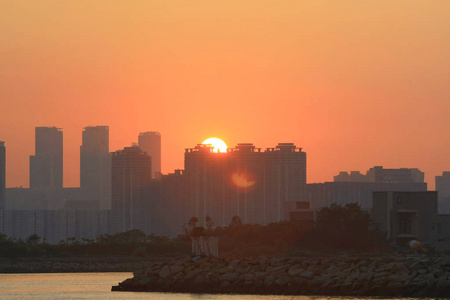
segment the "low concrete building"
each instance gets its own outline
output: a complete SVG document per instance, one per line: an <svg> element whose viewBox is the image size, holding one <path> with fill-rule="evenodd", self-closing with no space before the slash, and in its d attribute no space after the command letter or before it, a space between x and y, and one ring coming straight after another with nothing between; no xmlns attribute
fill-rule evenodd
<svg viewBox="0 0 450 300"><path fill-rule="evenodd" d="M434 191L410 192L373 192L373 205L372 214L373 224L376 230L386 233L386 239L395 242L401 246L406 246L409 241L413 240L417 240L423 243L428 243L433 244L439 249L450 249L450 215L438 215L438 193Z"/></svg>

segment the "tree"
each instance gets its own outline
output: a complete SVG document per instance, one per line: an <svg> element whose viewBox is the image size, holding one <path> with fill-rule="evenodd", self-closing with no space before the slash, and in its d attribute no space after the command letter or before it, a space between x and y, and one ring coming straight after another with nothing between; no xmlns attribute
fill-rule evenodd
<svg viewBox="0 0 450 300"><path fill-rule="evenodd" d="M369 229L371 222L370 215L362 211L358 203L349 203L344 206L334 203L327 208L323 208L318 212L315 230L312 231L312 238L324 246L341 249L357 249L366 248L373 244L373 235Z"/></svg>
<svg viewBox="0 0 450 300"><path fill-rule="evenodd" d="M26 239L26 243L30 245L35 245L39 244L39 243L41 239L41 237L35 233L33 234L32 234Z"/></svg>
<svg viewBox="0 0 450 300"><path fill-rule="evenodd" d="M186 226L186 224L183 225L183 235L182 239L186 240L190 240L190 238L192 235L193 229L197 226L198 222L198 218L196 217L191 217Z"/></svg>
<svg viewBox="0 0 450 300"><path fill-rule="evenodd" d="M188 225L191 229L197 226L198 222L199 221L197 217L193 217L188 221Z"/></svg>
<svg viewBox="0 0 450 300"><path fill-rule="evenodd" d="M238 216L233 216L231 221L228 227L231 228L236 229L243 226L243 223L240 217Z"/></svg>

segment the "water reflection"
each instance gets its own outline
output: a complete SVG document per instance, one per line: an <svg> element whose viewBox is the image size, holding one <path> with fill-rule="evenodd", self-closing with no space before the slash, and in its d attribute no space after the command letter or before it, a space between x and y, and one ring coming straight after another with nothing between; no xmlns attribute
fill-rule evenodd
<svg viewBox="0 0 450 300"><path fill-rule="evenodd" d="M359 299L361 298L337 297L331 297L291 296L282 296L270 295L266 296L258 295L224 295L202 294L145 293L135 292L111 292L110 290L112 285L116 285L127 278L133 277L131 273L59 273L41 274L0 274L0 299L110 299L141 299L164 300L186 300L190 299L211 300L303 300L332 300ZM364 298L370 300L375 298Z"/></svg>

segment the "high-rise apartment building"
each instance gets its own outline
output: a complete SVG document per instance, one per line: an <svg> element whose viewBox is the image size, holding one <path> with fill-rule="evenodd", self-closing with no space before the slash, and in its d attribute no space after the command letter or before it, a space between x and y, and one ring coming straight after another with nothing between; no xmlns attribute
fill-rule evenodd
<svg viewBox="0 0 450 300"><path fill-rule="evenodd" d="M85 200L98 201L100 209L111 209L111 155L109 152L109 126L88 126L90 127L85 127L82 133L82 144L80 148L80 186L84 194L88 198Z"/></svg>
<svg viewBox="0 0 450 300"><path fill-rule="evenodd" d="M152 159L152 170L153 168L152 178L159 178L161 173L161 133L152 131L150 132L143 132L139 134L138 139L138 144L141 149L149 155Z"/></svg>
<svg viewBox="0 0 450 300"><path fill-rule="evenodd" d="M152 168L151 157L144 152L137 146L127 147L121 150L112 153L112 212L111 227L113 233L122 232L134 229L142 229L145 233L149 231L151 204L151 175Z"/></svg>
<svg viewBox="0 0 450 300"><path fill-rule="evenodd" d="M248 143L246 144L239 144L234 148L229 148L226 153L213 153L211 145L198 145L194 148L185 150L184 190L185 196L180 208L184 215L179 217L186 222L193 216L199 217L200 225L204 225L207 215L219 226L226 226L233 216L239 216L244 223L267 224L271 222L277 222L289 219L289 208L304 200L306 193L306 153L292 143L279 143L275 148L268 148L264 151Z"/></svg>
<svg viewBox="0 0 450 300"><path fill-rule="evenodd" d="M30 156L30 188L39 190L62 189L63 185L63 133L60 128L52 127L35 127L35 155Z"/></svg>
<svg viewBox="0 0 450 300"><path fill-rule="evenodd" d="M5 210L6 194L6 184L5 186L6 180L6 154L5 143L4 141L0 141L0 210Z"/></svg>

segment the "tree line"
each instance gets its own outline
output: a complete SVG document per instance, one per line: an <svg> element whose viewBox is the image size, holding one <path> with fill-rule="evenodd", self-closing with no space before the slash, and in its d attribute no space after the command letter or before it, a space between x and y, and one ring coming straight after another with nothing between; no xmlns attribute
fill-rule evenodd
<svg viewBox="0 0 450 300"><path fill-rule="evenodd" d="M318 211L315 223L285 221L278 223L271 223L265 226L257 224L244 224L238 216L234 216L226 227L215 226L212 219L208 216L205 221L205 226L202 230L202 236L219 238L219 256L248 256L273 255L298 251L306 251L322 253L326 252L333 253L343 251L363 251L367 252L386 251L386 247L381 243L382 237L378 234L370 230L371 224L370 216L361 210L359 204L354 203L343 206L335 204ZM139 229L115 234L103 234L95 239L88 239L84 238L80 240L70 237L56 245L49 244L37 234L33 234L24 240L12 238L0 233L0 257L63 257L86 256L123 256L146 257L158 255L189 255L191 248L191 240L199 222L198 217L192 217L183 227L183 233L175 238L161 236L147 235Z"/></svg>

